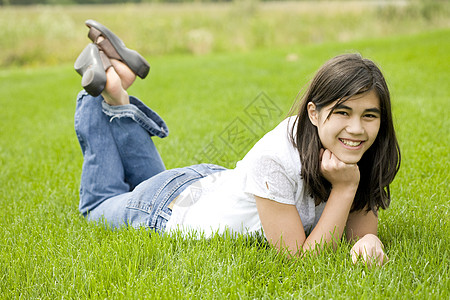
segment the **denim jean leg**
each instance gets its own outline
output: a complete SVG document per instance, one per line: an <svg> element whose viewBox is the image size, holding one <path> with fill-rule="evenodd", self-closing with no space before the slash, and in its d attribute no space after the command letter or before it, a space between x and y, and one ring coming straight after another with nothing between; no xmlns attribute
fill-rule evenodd
<svg viewBox="0 0 450 300"><path fill-rule="evenodd" d="M190 185L200 179L213 173L225 170L223 167L207 164L201 164L187 167L168 170L162 172L146 180L137 186L133 191L116 196L103 202L88 215L88 219L94 221L105 221L110 228L119 228L123 226L130 226L135 228L144 227L160 232L164 231L167 221L171 218L172 210L168 207L176 197Z"/></svg>
<svg viewBox="0 0 450 300"><path fill-rule="evenodd" d="M129 185L124 181L124 170L119 153L112 134L109 122L109 117L102 112L102 97L93 97L83 91L78 95L75 116L75 129L82 151L84 159L81 178L79 211L84 214L92 210L105 200L120 194L128 192L130 189Z"/></svg>
<svg viewBox="0 0 450 300"><path fill-rule="evenodd" d="M151 138L152 135L158 134L158 136L163 137L167 135L167 128L163 129L153 121L151 117L142 112L135 104L113 107L103 102L103 111L110 116L110 123L111 131L119 152L124 170L126 181L130 186L131 191L140 183L165 170L164 164ZM148 127L140 125L145 123ZM155 132L155 130L161 130L162 132ZM153 131L147 130L150 127Z"/></svg>
<svg viewBox="0 0 450 300"><path fill-rule="evenodd" d="M87 211L91 211L101 203L108 199L128 192L132 190L143 181L165 170L165 166L150 136L166 137L168 133L168 129L165 123L158 114L146 106L136 98L130 96L130 105L110 106L100 96L95 98L82 91L78 97L75 118L75 127L84 157L83 169L80 192L80 210L84 215Z"/></svg>

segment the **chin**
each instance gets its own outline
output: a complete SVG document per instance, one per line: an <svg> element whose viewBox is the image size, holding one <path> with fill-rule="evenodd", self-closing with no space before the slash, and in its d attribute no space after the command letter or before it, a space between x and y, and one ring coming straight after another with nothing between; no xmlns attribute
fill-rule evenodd
<svg viewBox="0 0 450 300"><path fill-rule="evenodd" d="M361 159L362 157L360 156L354 157L346 155L338 156L336 155L338 159L347 164L354 164L358 163Z"/></svg>

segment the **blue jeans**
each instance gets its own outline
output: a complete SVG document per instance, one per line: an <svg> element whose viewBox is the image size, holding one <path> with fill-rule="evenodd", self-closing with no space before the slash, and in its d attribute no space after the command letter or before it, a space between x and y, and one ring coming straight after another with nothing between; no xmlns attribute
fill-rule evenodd
<svg viewBox="0 0 450 300"><path fill-rule="evenodd" d="M166 224L171 215L171 210L168 206L185 188L197 180L224 168L214 165L204 164L170 170L166 170L164 165L151 137L156 136L162 138L168 136L168 128L160 116L136 98L130 96L130 104L121 106L110 106L103 100L102 96L94 97L83 91L78 94L75 116L75 129L84 157L81 180L79 211L90 220L97 221L104 220L112 227L131 226L136 228L143 226L159 231L164 230Z"/></svg>

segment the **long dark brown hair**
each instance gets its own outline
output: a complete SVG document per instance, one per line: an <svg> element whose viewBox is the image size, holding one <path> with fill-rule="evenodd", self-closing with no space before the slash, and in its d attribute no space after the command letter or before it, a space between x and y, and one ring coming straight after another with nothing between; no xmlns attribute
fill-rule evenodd
<svg viewBox="0 0 450 300"><path fill-rule="evenodd" d="M390 203L390 192L389 185L393 180L399 169L401 160L400 151L394 128L391 110L390 94L385 80L379 68L370 60L362 58L360 54L345 54L333 58L325 63L319 70L311 82L307 90L301 99L300 105L293 128L290 134L293 145L298 149L302 165L301 174L310 195L318 202L326 202L332 189L330 184L320 173L319 151L323 147L318 135L317 129L311 122L308 116L307 106L309 102L315 103L317 111L337 100L330 113L340 104L346 101L351 97L372 91L378 96L380 103L381 117L380 128L376 139L373 144L364 154L358 164L360 172L360 180L351 211L358 211L367 207L367 211L372 210L376 215L379 208L386 209Z"/></svg>

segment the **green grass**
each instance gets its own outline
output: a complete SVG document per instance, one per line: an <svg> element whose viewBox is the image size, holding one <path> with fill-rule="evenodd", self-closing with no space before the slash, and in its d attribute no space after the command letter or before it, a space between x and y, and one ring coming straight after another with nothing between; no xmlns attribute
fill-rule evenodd
<svg viewBox="0 0 450 300"><path fill-rule="evenodd" d="M265 92L284 112L288 111L299 90L305 86L317 68L327 59L342 52L357 51L379 63L384 71L392 91L395 120L403 156L402 168L392 187L393 200L390 208L380 214L379 233L391 261L383 267L369 270L363 265L352 265L349 253L350 245L343 243L336 252L327 251L316 257L306 257L302 260L289 260L254 239L219 237L206 240L151 235L145 230L127 230L111 231L87 222L77 213L79 181L82 157L73 129L74 98L79 89L80 79L70 64L36 69L6 69L0 71L0 167L0 246L0 294L3 299L124 298L196 298L262 298L297 299L301 298L432 299L449 299L449 255L449 128L450 74L448 70L448 54L450 50L450 30L440 30L408 36L304 46L289 46L272 50L259 50L233 54L217 53L199 57L184 55L148 57L153 67L149 78L142 82L138 80L131 91L163 116L169 124L171 135L156 142L169 168L198 162L199 152L211 142L227 154L222 160L212 161L230 166L241 157L228 150L218 136L238 116L259 135L275 126L285 115L280 115L266 124L264 130L254 127L244 110L260 92ZM285 58L294 53L298 59L291 62Z"/></svg>

